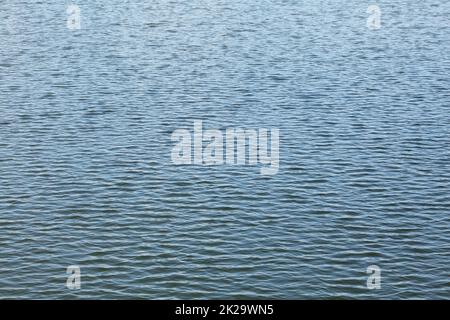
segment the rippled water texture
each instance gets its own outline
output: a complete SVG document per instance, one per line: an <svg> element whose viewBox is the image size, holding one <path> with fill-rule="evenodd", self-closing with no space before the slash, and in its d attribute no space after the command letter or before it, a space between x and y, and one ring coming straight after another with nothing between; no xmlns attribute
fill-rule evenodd
<svg viewBox="0 0 450 320"><path fill-rule="evenodd" d="M81 31L66 28L68 2L1 0L0 9L0 298L295 298L450 298L449 266L450 196L449 2L441 0L405 1L381 1L381 30L367 29L367 3L354 0L319 1L269 0L151 0L142 4L121 0L75 2L81 7ZM178 128L192 129L194 119L203 120L204 128L280 128L280 171L274 176L262 176L258 166L175 166L171 161L171 133ZM382 269L381 290L368 290L366 268L373 263ZM81 290L66 289L66 267L81 266Z"/></svg>

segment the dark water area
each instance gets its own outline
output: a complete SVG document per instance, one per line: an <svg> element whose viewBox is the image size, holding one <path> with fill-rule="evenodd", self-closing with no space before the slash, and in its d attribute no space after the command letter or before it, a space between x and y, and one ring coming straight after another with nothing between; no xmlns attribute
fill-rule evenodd
<svg viewBox="0 0 450 320"><path fill-rule="evenodd" d="M131 299L267 298L450 299L450 228L450 58L450 2L436 0L363 2L354 0L314 1L185 0L136 2L122 0L75 2L81 9L81 30L67 28L67 2L2 0L0 8L0 298L61 299ZM279 128L279 172L271 176L260 175L260 166L178 166L171 163L172 131L181 128L191 130L195 119L202 120L205 128ZM66 289L66 268L72 264L81 267L81 290ZM368 5L377 3L381 9L381 28L373 31L366 26ZM372 264L381 268L381 290L368 290L366 268Z"/></svg>

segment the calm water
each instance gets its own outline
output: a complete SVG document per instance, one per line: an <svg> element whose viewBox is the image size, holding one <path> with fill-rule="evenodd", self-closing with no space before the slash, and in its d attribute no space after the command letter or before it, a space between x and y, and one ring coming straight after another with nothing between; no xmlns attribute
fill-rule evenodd
<svg viewBox="0 0 450 320"><path fill-rule="evenodd" d="M367 29L367 3L354 0L322 1L179 0L152 0L139 5L125 0L77 1L81 9L81 30L70 31L66 26L68 2L1 0L0 13L0 298L289 298L293 299L314 298L450 298L450 131L450 49L449 1L381 1L381 30ZM194 119L203 120L205 128L280 128L280 170L276 176L262 176L258 166L174 166L171 161L171 133L178 128L192 129ZM81 290L66 289L66 268L71 264L81 266ZM381 290L368 290L366 268L373 263L382 269Z"/></svg>

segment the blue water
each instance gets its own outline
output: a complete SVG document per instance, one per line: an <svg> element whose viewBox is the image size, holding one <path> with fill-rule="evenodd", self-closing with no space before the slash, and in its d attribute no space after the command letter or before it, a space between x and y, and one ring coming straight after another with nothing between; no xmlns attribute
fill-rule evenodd
<svg viewBox="0 0 450 320"><path fill-rule="evenodd" d="M353 0L320 1L262 0L153 0L138 4L129 0L75 1L81 7L81 30L67 29L67 2L2 0L0 10L0 298L61 299L289 298L450 299L450 228L450 78L450 2L441 0L364 2ZM171 133L178 128L192 129L194 119L202 120L205 128L278 128L280 132L280 166L277 175L263 177L258 166L175 166L171 160ZM70 264L81 267L81 290L66 289L66 269ZM381 6L381 28L373 31L366 26L368 4ZM381 270L381 290L367 289L367 266L376 264Z"/></svg>

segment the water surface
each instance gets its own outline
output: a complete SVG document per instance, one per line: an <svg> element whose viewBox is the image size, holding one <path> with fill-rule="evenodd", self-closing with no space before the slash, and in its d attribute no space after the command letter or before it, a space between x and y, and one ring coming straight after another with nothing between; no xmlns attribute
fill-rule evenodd
<svg viewBox="0 0 450 320"><path fill-rule="evenodd" d="M68 2L3 1L0 9L0 297L44 299L117 298L173 299L178 298L370 298L450 298L449 268L450 196L449 1L381 1L382 23L380 30L367 29L367 3L354 0L322 1L154 0L140 4L121 0L77 2L82 11L81 30L70 31L66 26ZM206 128L280 128L280 170L276 176L261 176L258 166L174 166L171 161L171 133L178 128L192 129L193 119L202 119ZM81 266L82 290L71 291L65 287L68 265ZM374 264L382 268L382 289L368 291L366 268Z"/></svg>

